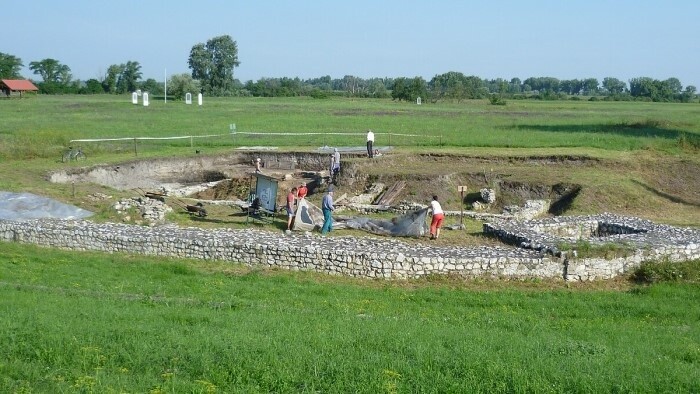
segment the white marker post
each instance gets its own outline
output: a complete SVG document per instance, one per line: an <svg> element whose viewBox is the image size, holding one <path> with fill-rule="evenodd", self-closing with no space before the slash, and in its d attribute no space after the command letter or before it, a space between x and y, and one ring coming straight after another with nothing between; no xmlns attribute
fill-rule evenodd
<svg viewBox="0 0 700 394"><path fill-rule="evenodd" d="M138 94L137 92L133 92L132 95L132 104L138 104Z"/></svg>
<svg viewBox="0 0 700 394"><path fill-rule="evenodd" d="M198 96L198 105L201 107L203 103L203 97L202 93L199 93Z"/></svg>
<svg viewBox="0 0 700 394"><path fill-rule="evenodd" d="M149 94L148 92L144 92L143 95L143 106L145 106L145 107L149 106Z"/></svg>
<svg viewBox="0 0 700 394"><path fill-rule="evenodd" d="M189 105L193 104L192 103L192 94L188 92L185 96L185 103Z"/></svg>

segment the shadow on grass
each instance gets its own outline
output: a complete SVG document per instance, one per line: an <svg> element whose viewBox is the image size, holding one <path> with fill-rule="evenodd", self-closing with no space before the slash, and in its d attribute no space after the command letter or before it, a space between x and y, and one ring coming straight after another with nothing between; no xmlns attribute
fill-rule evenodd
<svg viewBox="0 0 700 394"><path fill-rule="evenodd" d="M700 134L694 133L663 127L661 122L650 120L646 122L602 124L570 124L548 125L515 125L510 127L511 129L522 130L552 132L579 133L595 133L616 134L627 137L661 138L682 141L697 148L700 147Z"/></svg>
<svg viewBox="0 0 700 394"><path fill-rule="evenodd" d="M654 188L646 184L636 180L632 180L632 182L642 187L648 191L658 196L666 199L672 202L691 206L700 207L700 204L682 199L682 198L669 194Z"/></svg>

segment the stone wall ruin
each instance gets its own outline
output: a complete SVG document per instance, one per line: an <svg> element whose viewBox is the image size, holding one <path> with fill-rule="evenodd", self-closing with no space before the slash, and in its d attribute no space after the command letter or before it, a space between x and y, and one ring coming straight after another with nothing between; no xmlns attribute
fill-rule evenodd
<svg viewBox="0 0 700 394"><path fill-rule="evenodd" d="M504 220L484 224L484 231L515 247L449 247L415 244L391 238L322 237L311 232L284 236L276 232L247 229L243 230L184 228L168 225L152 227L112 223L98 224L85 220L56 220L0 221L0 240L33 244L64 249L131 253L167 257L230 261L254 267L273 267L292 270L301 270L363 278L415 279L433 275L456 275L466 277L486 277L516 279L527 278L551 278L578 281L610 279L628 272L645 260L665 259L671 261L700 259L700 230L655 224L641 219L605 214L597 216L577 217L561 217L523 222ZM564 251L559 247L566 242L573 243L585 237L590 243L624 242L631 247L628 255L611 259L578 257L570 250Z"/></svg>

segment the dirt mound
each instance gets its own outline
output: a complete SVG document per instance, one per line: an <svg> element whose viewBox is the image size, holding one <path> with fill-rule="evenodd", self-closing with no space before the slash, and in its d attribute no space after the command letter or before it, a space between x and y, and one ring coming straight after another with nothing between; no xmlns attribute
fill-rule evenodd
<svg viewBox="0 0 700 394"><path fill-rule="evenodd" d="M236 179L231 179L220 182L215 186L209 189L194 194L192 197L205 200L234 200L239 199L245 201L249 192L250 186L250 180L247 178L238 178Z"/></svg>

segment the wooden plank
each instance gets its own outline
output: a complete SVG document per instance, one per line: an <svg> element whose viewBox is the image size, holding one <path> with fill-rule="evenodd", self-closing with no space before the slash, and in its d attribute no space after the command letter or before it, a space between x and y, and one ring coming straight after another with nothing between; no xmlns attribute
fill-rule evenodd
<svg viewBox="0 0 700 394"><path fill-rule="evenodd" d="M377 205L391 205L393 201L406 186L406 181L397 181L392 186L379 196L375 203Z"/></svg>

